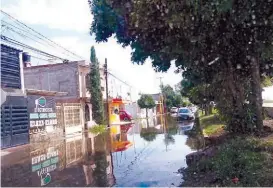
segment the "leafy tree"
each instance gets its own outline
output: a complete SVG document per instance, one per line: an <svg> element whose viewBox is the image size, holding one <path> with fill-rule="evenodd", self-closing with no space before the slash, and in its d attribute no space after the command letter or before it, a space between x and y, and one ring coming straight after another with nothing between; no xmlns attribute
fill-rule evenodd
<svg viewBox="0 0 273 188"><path fill-rule="evenodd" d="M161 85L161 91L164 97L167 108L170 109L172 107L179 107L183 104L183 100L181 94L174 91L174 89L169 85Z"/></svg>
<svg viewBox="0 0 273 188"><path fill-rule="evenodd" d="M154 108L156 106L155 102L152 97L152 96L147 94L143 94L137 102L139 106L139 107L143 109L144 107L146 110L146 116L148 119L148 109Z"/></svg>
<svg viewBox="0 0 273 188"><path fill-rule="evenodd" d="M175 97L175 93L173 89L170 85L161 85L161 91L165 100L166 107L169 109L174 106L175 106L174 102L175 98L173 97Z"/></svg>
<svg viewBox="0 0 273 188"><path fill-rule="evenodd" d="M99 68L99 63L97 58L96 55L94 46L92 46L91 49L90 61L91 61L90 67L90 71L88 76L89 80L87 87L91 95L91 99L90 101L92 105L92 117L97 124L103 124L104 122L104 112L103 99L101 89L100 75Z"/></svg>
<svg viewBox="0 0 273 188"><path fill-rule="evenodd" d="M140 133L140 137L149 142L154 141L156 139L157 135L157 131L154 127L151 127L147 128L142 128Z"/></svg>
<svg viewBox="0 0 273 188"><path fill-rule="evenodd" d="M262 121L261 75L270 73L272 69L273 30L272 1L248 0L230 0L194 1L190 0L169 2L153 0L132 1L122 0L94 0L89 1L94 18L91 30L96 36L96 41L105 41L114 34L118 42L125 46L129 46L133 49L132 56L132 61L142 65L149 56L156 71L165 71L170 67L170 63L173 59L178 69L189 75L193 73L203 86L209 84L213 89L215 100L221 103L218 108L220 112L226 116L232 131L245 131L249 122L245 120L245 111L251 110L251 119L256 119L252 126L261 129ZM197 86L195 78L189 78ZM249 106L244 104L246 100L250 102Z"/></svg>
<svg viewBox="0 0 273 188"><path fill-rule="evenodd" d="M174 97L174 101L173 102L174 106L179 107L184 104L182 103L184 102L182 97L180 93L176 93Z"/></svg>

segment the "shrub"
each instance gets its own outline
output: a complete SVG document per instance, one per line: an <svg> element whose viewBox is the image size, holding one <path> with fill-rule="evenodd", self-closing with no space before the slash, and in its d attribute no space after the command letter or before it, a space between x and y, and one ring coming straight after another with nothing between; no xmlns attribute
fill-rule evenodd
<svg viewBox="0 0 273 188"><path fill-rule="evenodd" d="M106 132L107 129L105 125L96 125L92 127L88 130L92 133L95 134L100 134Z"/></svg>
<svg viewBox="0 0 273 188"><path fill-rule="evenodd" d="M218 151L214 157L210 158L203 159L195 164L192 165L185 169L183 173L185 178L185 185L190 186L194 183L194 179L202 177L194 186L263 186L273 186L273 170L272 153L267 153L267 150L263 150L264 143L258 139L249 137L239 137L231 139L218 147ZM238 178L239 182L235 183L231 180L234 178Z"/></svg>

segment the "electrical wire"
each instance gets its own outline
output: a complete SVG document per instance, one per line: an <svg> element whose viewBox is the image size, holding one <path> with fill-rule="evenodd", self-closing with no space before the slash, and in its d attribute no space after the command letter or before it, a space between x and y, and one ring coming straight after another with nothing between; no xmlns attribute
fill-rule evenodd
<svg viewBox="0 0 273 188"><path fill-rule="evenodd" d="M42 43L41 42L30 37L17 31L16 31L10 27L8 26L6 26L7 29L19 35L24 38L28 38L40 44L44 45L46 44Z"/></svg>
<svg viewBox="0 0 273 188"><path fill-rule="evenodd" d="M28 38L34 41L47 47L48 46L52 47L56 49L61 50L55 46L51 44L47 41L42 38L31 33L30 32L15 26L3 20L2 21L4 24L1 25L4 26L9 30L10 30L18 35L19 35L25 39L26 38ZM75 60L75 56L73 56L70 54L64 53L66 52L61 52L62 54L67 55L74 58ZM38 41L38 39L41 40L42 42ZM31 38L33 37L37 38L37 39ZM45 43L42 43L43 41ZM18 31L19 30L21 31Z"/></svg>
<svg viewBox="0 0 273 188"><path fill-rule="evenodd" d="M23 47L36 52L44 55L48 57L51 57L59 59L65 61L67 61L67 59L62 58L51 54L38 49L22 43L18 41L12 39L3 35L1 35L1 40L2 40L9 43L19 46Z"/></svg>
<svg viewBox="0 0 273 188"><path fill-rule="evenodd" d="M36 33L52 43L56 45L66 51L70 53L79 58L84 59L84 58L65 48L59 44L53 41L47 37L35 30L25 24L12 16L11 15L7 13L2 10L1 11L1 12L10 18L14 20L25 27Z"/></svg>
<svg viewBox="0 0 273 188"><path fill-rule="evenodd" d="M108 74L115 78L126 85L130 87L133 87L127 83L116 76L112 73L108 71Z"/></svg>

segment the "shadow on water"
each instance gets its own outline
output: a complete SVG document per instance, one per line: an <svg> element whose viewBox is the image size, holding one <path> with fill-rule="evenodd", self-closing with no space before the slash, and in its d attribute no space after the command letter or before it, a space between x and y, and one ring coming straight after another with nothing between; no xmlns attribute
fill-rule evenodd
<svg viewBox="0 0 273 188"><path fill-rule="evenodd" d="M203 147L202 136L198 124L191 122L176 122L175 118L168 116L158 116L154 118L139 120L132 124L112 126L105 132L97 135L87 132L74 136L69 137L43 140L23 146L7 149L1 155L1 182L3 186L104 186L139 186L143 187L156 186L166 186L179 185L182 180L181 175L176 171L182 167L186 167L185 157L188 154Z"/></svg>

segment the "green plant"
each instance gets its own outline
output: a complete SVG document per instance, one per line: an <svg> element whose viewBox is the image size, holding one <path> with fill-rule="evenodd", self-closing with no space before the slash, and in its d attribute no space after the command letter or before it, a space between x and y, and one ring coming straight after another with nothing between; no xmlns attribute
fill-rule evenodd
<svg viewBox="0 0 273 188"><path fill-rule="evenodd" d="M99 65L98 58L97 60L95 49L93 45L91 48L90 62L91 61L90 67L90 71L87 77L87 88L89 91L91 95L91 97L90 101L92 105L92 117L97 124L103 124L105 120L104 115L104 110L102 93L101 88L100 76Z"/></svg>
<svg viewBox="0 0 273 188"><path fill-rule="evenodd" d="M106 132L107 129L105 125L95 125L89 129L90 132L94 134L100 134Z"/></svg>
<svg viewBox="0 0 273 188"><path fill-rule="evenodd" d="M225 125L222 124L212 124L214 125L205 126L207 127L203 129L203 132L207 135L209 136L212 135L216 134L222 131L223 130L223 126Z"/></svg>
<svg viewBox="0 0 273 188"><path fill-rule="evenodd" d="M195 186L261 186L272 186L273 182L273 167L272 158L271 153L263 152L267 150L262 150L262 145L260 139L249 137L237 137L229 140L225 143L219 146L216 154L212 157L203 159L184 170L186 183L191 180L192 176L196 179L195 174L196 174L200 177L210 178L210 182L203 179L200 182L201 184ZM238 178L239 182L235 183L231 180L234 178ZM210 177L206 177L207 173Z"/></svg>
<svg viewBox="0 0 273 188"><path fill-rule="evenodd" d="M140 108L145 108L146 110L146 119L148 116L148 109L150 109L156 106L155 102L152 97L152 96L147 94L143 94L137 102Z"/></svg>

